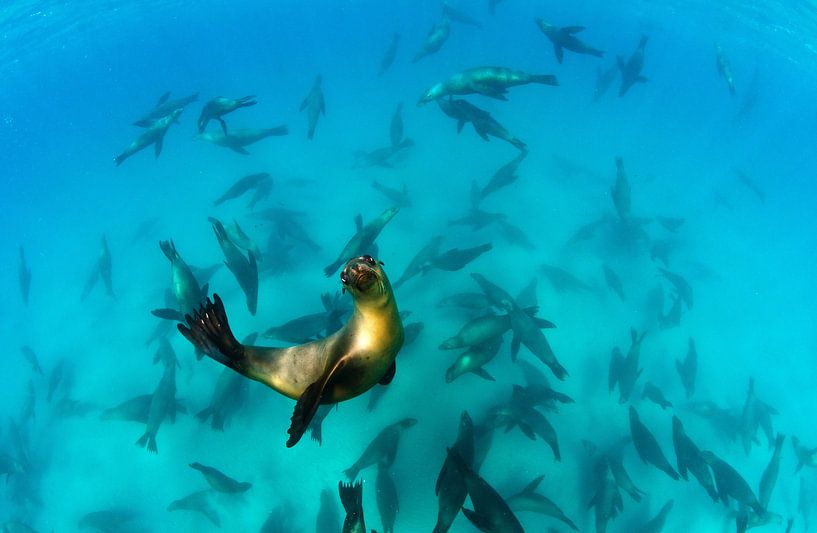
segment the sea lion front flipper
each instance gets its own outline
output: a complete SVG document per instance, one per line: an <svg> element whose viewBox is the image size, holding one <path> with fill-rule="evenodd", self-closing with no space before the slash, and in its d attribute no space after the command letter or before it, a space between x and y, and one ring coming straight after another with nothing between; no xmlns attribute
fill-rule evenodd
<svg viewBox="0 0 817 533"><path fill-rule="evenodd" d="M318 408L323 393L327 384L336 371L343 366L344 362L340 362L329 369L316 381L307 387L297 401L291 420L291 424L288 430L289 437L286 443L286 447L293 447L301 438L307 429Z"/></svg>
<svg viewBox="0 0 817 533"><path fill-rule="evenodd" d="M215 120L218 120L221 125L224 135L226 136L228 135L227 130L227 126L225 121L220 117L219 117Z"/></svg>
<svg viewBox="0 0 817 533"><path fill-rule="evenodd" d="M159 308L151 311L151 314L159 318L167 320L172 320L180 322L184 322L184 316L181 312L174 309L168 308Z"/></svg>
<svg viewBox="0 0 817 533"><path fill-rule="evenodd" d="M462 512L471 523L478 529L482 531L491 531L493 526L488 518L462 506Z"/></svg>
<svg viewBox="0 0 817 533"><path fill-rule="evenodd" d="M389 385L392 381L395 375L396 369L396 362L392 362L392 363L384 375L378 383L381 385Z"/></svg>
<svg viewBox="0 0 817 533"><path fill-rule="evenodd" d="M163 137L160 137L155 143L155 157L158 158L162 150L163 146Z"/></svg>
<svg viewBox="0 0 817 533"><path fill-rule="evenodd" d="M234 151L243 155L250 155L250 154L247 150L242 147L238 146L230 146L230 148Z"/></svg>
<svg viewBox="0 0 817 533"><path fill-rule="evenodd" d="M554 52L557 59L558 63L562 64L563 60L564 53L563 52L563 48L558 44L554 43Z"/></svg>
<svg viewBox="0 0 817 533"><path fill-rule="evenodd" d="M185 315L186 324L177 324L179 332L192 343L198 352L202 352L221 363L243 374L245 360L244 347L234 336L230 328L221 298L214 293L212 303L208 298L198 311L194 312L193 316Z"/></svg>
<svg viewBox="0 0 817 533"><path fill-rule="evenodd" d="M488 381L496 382L494 381L496 381L494 377L482 368L479 368L471 370L471 372L480 377Z"/></svg>

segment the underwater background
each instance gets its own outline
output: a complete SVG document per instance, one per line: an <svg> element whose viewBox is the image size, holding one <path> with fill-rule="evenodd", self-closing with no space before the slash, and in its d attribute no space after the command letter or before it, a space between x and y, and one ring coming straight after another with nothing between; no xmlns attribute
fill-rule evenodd
<svg viewBox="0 0 817 533"><path fill-rule="evenodd" d="M6 2L0 9L0 257L0 280L5 306L0 332L6 347L0 379L0 478L0 523L10 532L27 525L38 531L198 531L220 529L257 532L274 512L266 531L313 531L323 489L331 491L339 529L344 515L336 484L382 428L407 417L418 421L403 433L391 473L400 498L395 531L432 531L437 519L436 480L465 409L478 423L509 402L513 385L531 385L530 364L575 402L539 408L558 433L560 461L543 441L499 422L480 475L506 499L543 474L538 491L554 501L581 531L599 530L591 501L598 488L592 449L611 447L631 434L627 405L633 405L674 466L671 416L677 415L696 444L732 465L755 491L771 456L771 442L747 412L766 409L777 431L785 435L778 480L759 531L806 531L817 503L816 447L817 373L817 234L815 230L817 5L809 1L624 1L528 2L475 0L448 2L482 26L450 20L450 34L439 50L412 63L432 27L445 17L440 1ZM150 310L164 307L171 269L157 242L171 239L187 264L205 268L225 261L207 217L238 223L261 250L257 314L248 313L243 292L226 266L210 272L209 291L221 295L238 339L323 309L320 295L341 290L338 274L322 272L355 233L355 215L369 222L395 203L371 185L376 181L411 198L377 238L377 254L393 283L434 235L443 237L440 251L491 244L491 249L455 271L429 267L394 291L405 324L423 322L423 330L398 354L396 376L375 408L369 411L370 392L339 405L324 421L321 445L306 437L292 449L284 445L294 402L259 383L242 380L234 413L221 432L194 416L207 407L224 367L208 357L198 361L189 342ZM438 306L451 294L481 292L471 273L480 273L515 296L535 278L536 315L556 323L546 336L569 376L562 382L523 345L512 363L510 331L486 368L494 382L469 372L448 384L445 373L461 352L438 349L472 317L503 311ZM498 137L485 142L468 123L462 130L433 102L415 105L427 88L463 70L486 64L557 76L559 86L532 84L511 88L505 101L476 94L458 96L485 110L527 146L512 183L483 198L478 208L494 216L482 225L450 224L474 212L472 182L482 187L521 151ZM734 531L738 506L715 502L693 479L676 481L642 461L628 442L619 456L635 484L645 493L638 503L624 493L622 513L609 521L608 531L637 531L672 499L663 531ZM153 393L164 372L152 359L159 348L156 327L177 353L176 396L186 411L160 425L157 455L133 444L144 432L144 422L101 419L100 413L134 397ZM258 104L223 116L230 129L288 126L289 133L246 146L249 156L197 138L196 117L212 98L254 95ZM149 146L117 166L113 159L145 130L133 125L169 90L173 99L198 94L167 130L159 158ZM629 350L631 328L645 333L635 391L625 404L607 387L612 349ZM253 488L239 494L208 491L206 512L168 511L170 503L207 487L194 462L214 467ZM647 79L619 97L619 78L598 98L598 76L632 55L643 35L648 36L642 73ZM603 58L569 52L558 64L551 43L534 21L538 16L558 26L585 26L577 37L604 52ZM241 176L269 172L273 189L251 209L247 197L212 205ZM613 200L619 158L623 159L637 230L624 231ZM414 142L384 162L360 154L391 147L389 122L401 102L405 136ZM382 532L373 466L361 471L366 527ZM320 74L326 109L309 141L306 114L298 109ZM313 242L283 237L264 211L288 208ZM688 396L675 369L693 337L698 356L696 390ZM540 513L517 511L524 531L569 531L566 523ZM100 281L83 299L83 289L97 273L102 235L110 251L113 296ZM679 289L660 269L680 275L695 293L676 323L669 318ZM649 381L674 405L664 410L641 395ZM732 68L734 95L716 67L717 46ZM400 35L393 64L380 74L381 62L396 32ZM608 288L603 264L620 277L626 299ZM106 523L90 524L87 513L114 509ZM21 295L20 271L31 270L27 303ZM449 531L477 530L461 513ZM287 344L261 335L258 345Z"/></svg>

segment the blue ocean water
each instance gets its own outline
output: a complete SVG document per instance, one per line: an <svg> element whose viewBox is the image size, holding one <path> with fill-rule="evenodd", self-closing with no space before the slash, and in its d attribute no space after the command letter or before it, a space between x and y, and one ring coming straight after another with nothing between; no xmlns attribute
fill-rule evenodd
<svg viewBox="0 0 817 533"><path fill-rule="evenodd" d="M133 513L109 531L197 531L216 528L202 513L166 510L170 503L209 486L188 463L208 464L253 487L242 494L207 493L224 531L257 531L277 507L290 518L267 531L312 531L324 488L331 491L342 519L336 484L383 427L410 416L419 422L404 432L391 472L400 497L395 531L431 531L437 519L436 481L464 409L480 424L508 404L513 384L526 384L522 367L511 360L512 332L506 332L497 356L484 367L496 381L468 374L446 384L446 370L460 353L437 348L471 318L483 313L437 307L442 297L480 290L469 274L480 273L515 296L535 278L537 314L557 324L545 334L569 376L561 382L523 345L518 354L576 402L541 411L557 431L561 461L544 442L499 423L480 475L506 499L543 474L539 492L556 502L583 532L596 529L591 501L598 485L587 440L604 450L630 435L627 404L634 405L674 466L671 418L677 414L695 443L731 464L755 491L772 454L752 414L770 405L774 430L786 435L778 481L766 511L767 531L807 530L817 494L817 479L810 464L795 474L794 435L808 448L817 446L813 423L817 238L814 223L817 117L813 96L817 6L807 1L738 2L660 1L497 2L492 16L486 0L452 0L450 4L480 22L483 28L450 21L450 36L438 51L412 64L430 28L443 17L440 1L350 2L9 2L0 9L0 139L2 255L0 278L7 304L0 330L7 347L0 382L0 458L14 458L8 483L0 484L0 524L27 524L38 531L74 531L87 513L117 508ZM212 275L208 288L222 296L238 338L322 309L320 295L341 290L338 274L322 274L355 231L355 215L367 223L393 204L371 182L407 190L411 200L381 232L377 255L393 282L431 237L443 236L441 250L492 243L492 249L458 271L430 270L395 290L397 305L425 328L398 356L396 375L376 409L368 411L369 393L343 403L325 419L321 446L307 437L290 450L284 445L294 402L258 383L246 381L246 400L221 433L193 416L207 406L223 367L212 359L197 360L189 343L171 327L165 335L177 354L176 393L187 412L160 426L157 455L134 445L145 423L100 420L100 412L138 395L152 394L164 372L151 361L158 341L147 342L160 320L149 312L164 304L171 269L157 242L171 238L185 262L202 268L224 262L207 216L238 222L263 251L257 313L252 317L235 277L223 266ZM449 224L470 211L472 182L482 186L520 151L497 137L485 143L468 123L462 130L433 103L414 105L428 87L466 69L490 64L559 77L559 87L532 84L511 88L504 101L477 94L458 96L486 111L528 146L513 183L483 199L479 206L523 231L532 247L513 245L496 222L480 228ZM633 444L625 444L621 461L645 495L639 503L623 493L623 512L609 523L608 531L636 531L670 499L675 500L663 531L733 531L734 512L711 499L695 481L675 481L640 460ZM215 97L255 95L258 104L223 116L230 129L288 126L289 135L260 140L243 155L197 138L196 120L204 104ZM133 125L169 90L173 99L199 93L167 131L158 159L151 145L116 166L113 159L144 131ZM631 327L646 332L634 392L626 404L607 389L611 349L628 352ZM633 53L642 35L648 35L642 74L648 79L618 98L618 79L595 101L596 77ZM577 37L606 53L600 58L566 51L562 65L534 20L539 16L558 26L585 26ZM648 296L660 287L665 315L673 305L673 288L659 268L680 274L694 290L694 306L684 305L679 326L662 328ZM399 102L410 146L386 166L356 164L356 153L390 147L389 122ZM270 196L248 210L246 196L214 207L213 201L242 176L267 171L273 181ZM618 156L623 160L638 232L622 234L611 194ZM280 238L274 224L256 216L268 208L290 208L319 248ZM327 106L312 140L307 140L307 113L298 109L319 74ZM110 248L114 297L107 296L102 281L82 300L83 287L96 270L102 235ZM693 337L699 360L695 393L688 399L674 365ZM373 466L361 471L366 526L382 533ZM525 531L566 530L565 524L540 514L517 511ZM544 263L569 271L587 286L562 289L541 268ZM664 410L641 396L647 381L659 387L674 406ZM29 301L24 303L18 281L20 246L31 274ZM620 275L626 295L624 302L606 286L603 263ZM716 42L732 69L735 95L716 69ZM380 62L395 32L401 35L394 64L379 76ZM705 401L728 410L727 419L699 416ZM575 241L577 228L602 219L591 239ZM20 349L33 349L44 372L36 374ZM476 530L461 513L449 531ZM684 219L674 232L655 217ZM155 221L152 232L133 238L143 221ZM64 382L47 397L62 367ZM263 271L287 260L274 276ZM757 400L746 398L751 378Z"/></svg>

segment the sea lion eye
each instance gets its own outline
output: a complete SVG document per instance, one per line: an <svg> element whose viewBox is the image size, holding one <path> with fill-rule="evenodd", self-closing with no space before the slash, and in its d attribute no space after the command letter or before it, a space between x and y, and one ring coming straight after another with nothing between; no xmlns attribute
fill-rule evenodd
<svg viewBox="0 0 817 533"><path fill-rule="evenodd" d="M375 263L374 259L369 255L364 255L363 258L364 261L371 265L374 265Z"/></svg>
<svg viewBox="0 0 817 533"><path fill-rule="evenodd" d="M340 275L341 282L345 285L348 281L348 277L345 271L342 271Z"/></svg>

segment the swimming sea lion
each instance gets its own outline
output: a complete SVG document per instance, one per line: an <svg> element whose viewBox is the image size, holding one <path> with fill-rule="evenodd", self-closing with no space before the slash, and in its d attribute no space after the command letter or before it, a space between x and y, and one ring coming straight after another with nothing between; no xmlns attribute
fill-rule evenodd
<svg viewBox="0 0 817 533"><path fill-rule="evenodd" d="M526 151L526 144L514 136L488 112L462 99L456 99L449 97L436 99L440 109L447 115L457 121L457 133L461 131L466 122L471 122L476 133L486 141L489 141L489 135L506 141L521 150Z"/></svg>
<svg viewBox="0 0 817 533"><path fill-rule="evenodd" d="M659 511L656 516L651 519L638 529L638 533L660 533L663 531L666 521L667 516L672 509L674 504L674 500L669 500Z"/></svg>
<svg viewBox="0 0 817 533"><path fill-rule="evenodd" d="M308 120L308 139L312 140L315 130L320 115L325 115L325 102L321 84L322 84L322 78L320 75L315 78L314 84L310 92L300 105L299 111L307 110Z"/></svg>
<svg viewBox="0 0 817 533"><path fill-rule="evenodd" d="M158 450L156 442L156 436L161 425L166 416L175 415L176 409L176 389L175 374L176 366L174 361L167 365L166 363L163 375L152 396L149 407L145 431L142 437L137 440L136 444L141 447L146 447L150 453L157 454Z"/></svg>
<svg viewBox="0 0 817 533"><path fill-rule="evenodd" d="M289 431L288 447L294 446L304 433L319 404L340 402L362 394L379 382L388 383L394 378L395 358L403 343L403 327L389 281L379 262L368 255L349 259L340 276L344 289L350 292L354 301L354 314L342 329L324 339L288 348L272 348L243 345L236 340L230 329L222 301L217 295L192 316L186 316L187 326L179 324L178 329L192 343L212 358L246 376L260 382L297 401Z"/></svg>
<svg viewBox="0 0 817 533"><path fill-rule="evenodd" d="M643 83L647 82L647 78L641 75L644 61L644 51L648 40L648 36L642 36L638 46L626 63L622 57L618 56L617 61L618 67L621 72L621 84L619 94L620 98L637 82Z"/></svg>
<svg viewBox="0 0 817 533"><path fill-rule="evenodd" d="M528 484L522 491L510 497L506 500L510 508L518 512L523 511L536 513L552 517L562 522L572 529L578 532L578 528L572 520L567 517L558 505L548 498L543 495L536 492L536 489L544 478L543 474Z"/></svg>
<svg viewBox="0 0 817 533"><path fill-rule="evenodd" d="M645 464L651 464L668 475L674 480L678 480L679 476L672 467L663 453L656 439L646 426L641 422L638 414L634 407L630 406L629 411L630 427L633 443L639 456Z"/></svg>
<svg viewBox="0 0 817 533"><path fill-rule="evenodd" d="M162 150L164 136L171 125L176 122L178 117L181 113L183 109L179 108L174 110L166 116L156 120L135 140L131 144L125 151L115 157L115 162L118 167L127 158L150 145L154 143L155 151L155 157L158 158Z"/></svg>
<svg viewBox="0 0 817 533"><path fill-rule="evenodd" d="M397 106L390 122L390 137L392 146L398 146L403 139L404 135L404 126L401 113L403 105L401 101Z"/></svg>
<svg viewBox="0 0 817 533"><path fill-rule="evenodd" d="M394 525L399 508L399 500L393 475L389 468L382 463L379 463L377 472L376 483L377 506L380 514L383 527L383 533L394 533Z"/></svg>
<svg viewBox="0 0 817 533"><path fill-rule="evenodd" d="M191 269L176 250L174 242L170 241L160 241L160 248L171 263L171 290L176 300L177 308L173 309L166 308L153 310L152 314L161 318L181 321L186 313L192 312L207 295L207 283L201 288Z"/></svg>
<svg viewBox="0 0 817 533"><path fill-rule="evenodd" d="M154 108L140 119L133 123L135 126L144 127L150 127L154 121L166 116L177 109L183 108L193 102L198 101L198 93L178 99L170 99L170 93L169 91L161 96Z"/></svg>
<svg viewBox="0 0 817 533"><path fill-rule="evenodd" d="M235 130L229 134L213 133L203 133L199 134L198 138L220 146L226 147L243 155L250 155L245 147L249 145L271 136L281 136L289 134L286 124L272 128L256 129L247 129Z"/></svg>
<svg viewBox="0 0 817 533"><path fill-rule="evenodd" d="M758 499L763 508L767 510L770 499L778 478L780 462L780 456L785 436L781 434L778 434L775 441L773 455L763 473L759 484Z"/></svg>
<svg viewBox="0 0 817 533"><path fill-rule="evenodd" d="M608 392L612 392L617 383L619 390L619 403L622 404L628 401L633 391L636 381L640 376L643 369L639 368L639 362L641 345L646 334L644 331L640 336L634 328L630 328L631 340L631 345L626 356L622 355L620 349L617 347L613 349L609 365L608 382Z"/></svg>
<svg viewBox="0 0 817 533"><path fill-rule="evenodd" d="M464 503L468 493L463 474L447 454L436 482L435 491L438 498L438 514L433 533L447 533ZM474 460L474 429L472 420L467 411L463 411L460 419L457 439L452 447L467 465L472 465Z"/></svg>
<svg viewBox="0 0 817 533"><path fill-rule="evenodd" d="M217 527L221 526L220 518L216 510L210 505L209 498L212 490L201 490L190 494L180 499L171 502L167 508L167 511L187 510L201 513Z"/></svg>
<svg viewBox="0 0 817 533"><path fill-rule="evenodd" d="M272 182L270 174L266 172L256 173L241 178L232 185L218 198L213 203L214 207L224 202L238 197L252 189L256 189L266 182Z"/></svg>
<svg viewBox="0 0 817 533"><path fill-rule="evenodd" d="M254 106L257 102L254 99L255 95L251 95L235 99L223 97L218 97L208 101L203 108L197 123L199 133L203 133L209 121L214 119L220 121L224 135L227 136L227 129L226 122L220 117L242 107Z"/></svg>
<svg viewBox="0 0 817 533"><path fill-rule="evenodd" d="M193 469L198 471L202 474L209 485L216 491L224 493L238 493L245 492L251 488L252 484L248 482L239 482L223 473L215 468L195 462L188 465Z"/></svg>
<svg viewBox="0 0 817 533"><path fill-rule="evenodd" d="M230 240L224 227L219 220L213 219L213 228L219 244L225 257L225 264L233 274L245 294L246 304L251 315L255 316L257 308L258 286L258 270L255 256L252 251L248 252L246 257L236 245Z"/></svg>
<svg viewBox="0 0 817 533"><path fill-rule="evenodd" d="M376 239L385 226L399 211L399 207L392 207L385 210L382 214L365 225L362 222L362 217L358 215L355 220L357 231L355 235L350 238L334 262L324 268L324 273L326 277L332 276L340 266L347 258L369 253Z"/></svg>
<svg viewBox="0 0 817 533"><path fill-rule="evenodd" d="M406 418L395 423L386 426L369 444L353 465L344 471L348 478L354 480L362 469L377 463L382 463L387 466L391 466L395 459L398 447L400 437L405 429L412 427L417 424L417 419L413 418Z"/></svg>
<svg viewBox="0 0 817 533"><path fill-rule="evenodd" d="M533 83L555 86L559 85L556 77L552 75L531 74L521 71L504 67L485 66L468 69L452 76L446 80L438 83L427 89L418 101L418 106L449 95L462 95L475 93L501 100L507 100L506 94L508 89L515 86Z"/></svg>
<svg viewBox="0 0 817 533"><path fill-rule="evenodd" d="M574 26L558 27L548 23L541 18L536 18L535 21L540 30L545 34L552 43L554 48L554 52L558 62L562 64L564 55L563 48L581 54L586 54L598 57L602 57L604 52L593 48L587 45L577 38L575 34L584 30L584 26Z"/></svg>
<svg viewBox="0 0 817 533"><path fill-rule="evenodd" d="M450 33L450 22L447 16L444 15L440 21L433 26L427 35L423 44L412 60L412 63L416 63L425 56L431 55L439 51L448 38Z"/></svg>
<svg viewBox="0 0 817 533"><path fill-rule="evenodd" d="M24 249L21 245L19 248L19 258L18 277L21 294L24 305L28 306L31 280L31 271L26 262Z"/></svg>
<svg viewBox="0 0 817 533"><path fill-rule="evenodd" d="M688 481L688 472L692 474L715 502L718 502L718 496L713 479L708 466L706 462L703 458L699 449L685 432L682 422L677 416L673 416L672 423L673 443L676 456L676 462L680 476Z"/></svg>
<svg viewBox="0 0 817 533"><path fill-rule="evenodd" d="M718 74L726 81L731 95L735 96L736 92L732 72L731 65L724 53L720 45L716 43L715 45L716 55L716 63Z"/></svg>

